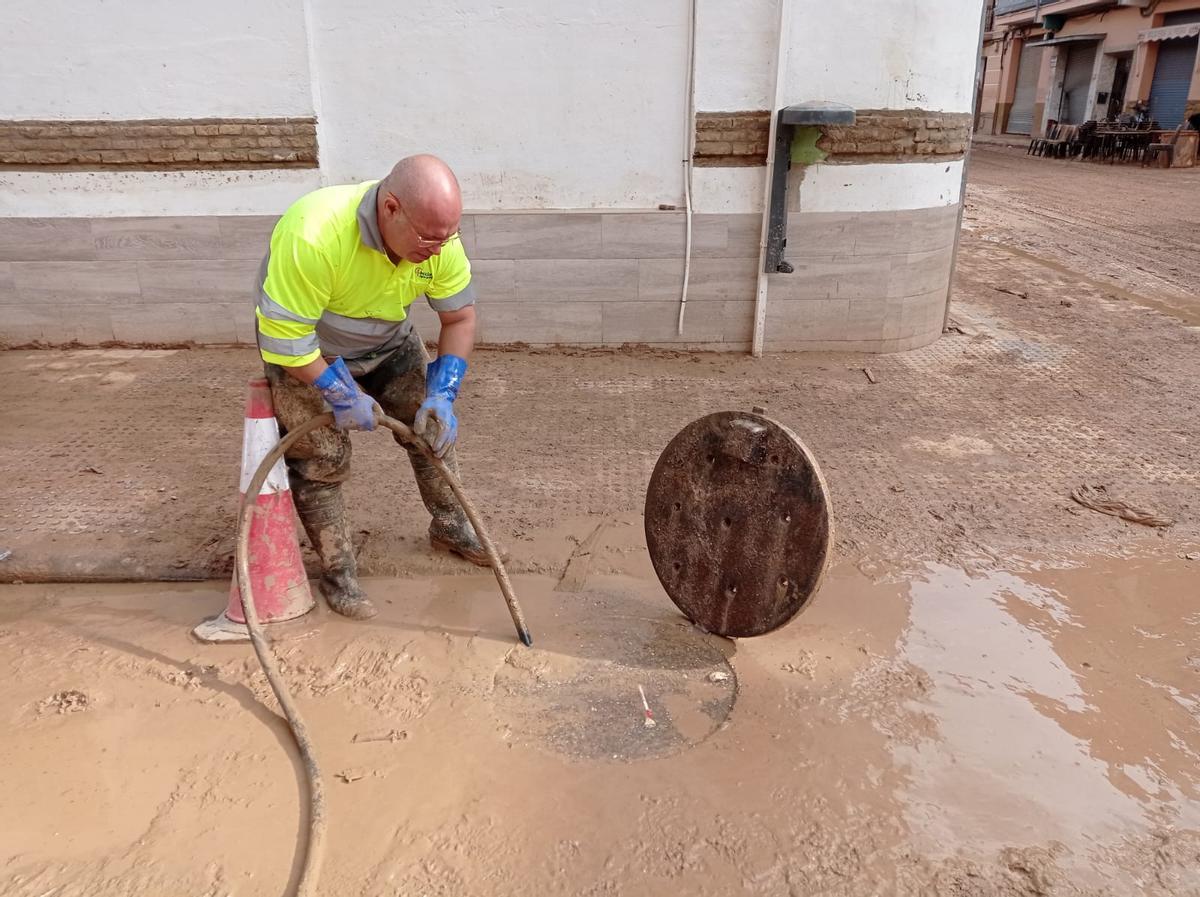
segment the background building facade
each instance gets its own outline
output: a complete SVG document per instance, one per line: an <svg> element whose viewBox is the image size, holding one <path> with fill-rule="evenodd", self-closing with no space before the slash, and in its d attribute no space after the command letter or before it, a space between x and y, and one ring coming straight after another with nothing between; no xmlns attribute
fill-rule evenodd
<svg viewBox="0 0 1200 897"><path fill-rule="evenodd" d="M1200 111L1200 3L1195 0L1056 0L995 0L992 20L984 42L984 83L977 126L982 133L1041 136L1050 122L1080 124L1089 120L1104 120L1132 110L1137 102L1148 106L1150 117L1165 129L1175 129Z"/></svg>

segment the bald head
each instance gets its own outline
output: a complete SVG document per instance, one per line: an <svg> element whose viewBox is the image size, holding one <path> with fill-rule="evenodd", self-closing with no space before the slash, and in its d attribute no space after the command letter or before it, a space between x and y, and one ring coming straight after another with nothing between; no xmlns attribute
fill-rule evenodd
<svg viewBox="0 0 1200 897"><path fill-rule="evenodd" d="M439 216L460 217L462 206L461 192L457 179L447 164L433 155L422 154L408 157L399 161L384 180L384 187L415 213L427 212Z"/></svg>
<svg viewBox="0 0 1200 897"><path fill-rule="evenodd" d="M382 181L379 192L378 211L381 230L390 250L396 255L417 263L440 251L440 246L431 249L427 244L447 239L457 231L462 216L462 195L457 179L447 164L433 155L421 154L401 159Z"/></svg>

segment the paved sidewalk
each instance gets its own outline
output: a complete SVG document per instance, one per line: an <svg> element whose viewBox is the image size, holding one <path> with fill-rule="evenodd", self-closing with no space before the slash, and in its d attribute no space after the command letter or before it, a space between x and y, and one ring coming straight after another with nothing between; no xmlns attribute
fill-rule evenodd
<svg viewBox="0 0 1200 897"><path fill-rule="evenodd" d="M475 360L461 402L463 464L468 487L513 552L517 570L554 571L600 519L616 519L636 528L648 478L660 450L686 422L712 411L761 404L808 442L827 474L834 495L838 553L907 563L924 559L979 563L1001 552L1121 551L1141 539L1179 547L1200 540L1200 478L1195 451L1200 433L1200 338L1176 318L1111 297L1092 282L970 234L963 243L954 315L964 326L926 349L892 356L794 355L755 360L741 356L585 351L483 351ZM0 475L6 484L6 511L0 525L2 579L88 575L104 578L205 578L229 574L245 380L258 372L251 350L114 350L0 352L0 366L11 396L0 441ZM459 570L454 560L432 556L423 536L427 522L404 458L385 434L356 434L350 502L366 571L382 575ZM1105 484L1112 495L1179 520L1167 531L1151 531L1077 506L1068 498L1073 487ZM869 366L879 382L872 386L861 369Z"/></svg>

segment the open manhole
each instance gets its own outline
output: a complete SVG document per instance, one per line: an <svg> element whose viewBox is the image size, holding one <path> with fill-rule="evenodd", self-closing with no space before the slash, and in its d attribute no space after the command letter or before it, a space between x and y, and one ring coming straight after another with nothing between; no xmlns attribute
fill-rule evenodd
<svg viewBox="0 0 1200 897"><path fill-rule="evenodd" d="M719 641L681 620L654 620L628 616L614 616L579 623L550 646L511 650L495 676L495 705L514 742L529 741L575 759L635 760L670 756L703 742L727 720L736 699L736 680ZM647 727L641 694L645 693L655 725Z"/></svg>

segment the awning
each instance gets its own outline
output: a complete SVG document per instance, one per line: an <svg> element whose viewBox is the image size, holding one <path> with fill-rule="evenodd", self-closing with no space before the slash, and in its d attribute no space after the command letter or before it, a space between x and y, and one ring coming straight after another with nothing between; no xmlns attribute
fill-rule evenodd
<svg viewBox="0 0 1200 897"><path fill-rule="evenodd" d="M1039 41L1030 41L1025 44L1026 47L1041 47L1074 43L1098 43L1104 41L1108 35L1102 34L1081 34L1050 38Z"/></svg>
<svg viewBox="0 0 1200 897"><path fill-rule="evenodd" d="M1184 39L1200 35L1200 22L1155 28L1139 33L1139 42L1146 43L1176 39Z"/></svg>

